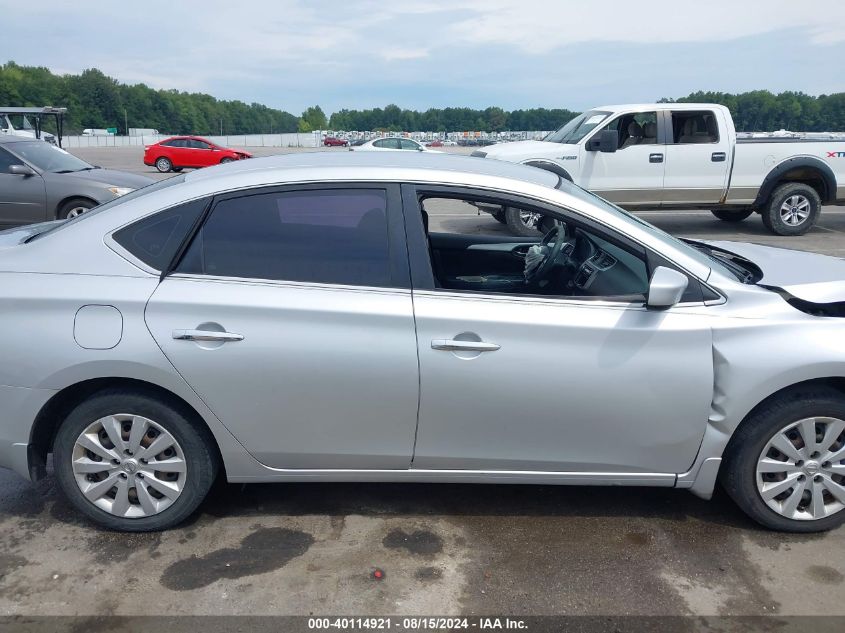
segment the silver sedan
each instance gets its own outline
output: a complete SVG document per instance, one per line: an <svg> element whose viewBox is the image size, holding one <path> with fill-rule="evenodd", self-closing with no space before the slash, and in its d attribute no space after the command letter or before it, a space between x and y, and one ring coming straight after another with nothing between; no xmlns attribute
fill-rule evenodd
<svg viewBox="0 0 845 633"><path fill-rule="evenodd" d="M498 162L429 153L343 153L287 155L210 168L139 189L77 218L0 232L0 464L34 480L44 476L50 453L60 487L77 510L108 528L135 531L164 529L185 520L197 507L218 475L232 482L401 481L654 486L682 488L709 499L718 481L747 514L772 529L805 532L833 529L845 516L845 261L823 256L747 244L680 241L544 170ZM438 199L515 207L555 218L555 224L541 239L454 234L429 230L430 201Z"/></svg>

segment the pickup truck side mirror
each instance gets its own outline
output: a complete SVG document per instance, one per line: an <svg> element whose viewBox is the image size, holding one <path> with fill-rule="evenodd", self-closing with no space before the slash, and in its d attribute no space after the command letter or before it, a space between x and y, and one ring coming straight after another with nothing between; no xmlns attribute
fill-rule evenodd
<svg viewBox="0 0 845 633"><path fill-rule="evenodd" d="M25 177L34 176L35 173L29 166L21 164L16 164L8 166L8 173L15 175L20 175Z"/></svg>
<svg viewBox="0 0 845 633"><path fill-rule="evenodd" d="M675 270L660 265L654 269L650 282L646 306L651 309L663 309L671 307L679 302L688 284L687 276Z"/></svg>
<svg viewBox="0 0 845 633"><path fill-rule="evenodd" d="M600 132L597 139L595 136L590 139L587 149L589 151L598 151L608 153L613 153L617 151L619 142L619 134L618 130L604 130Z"/></svg>

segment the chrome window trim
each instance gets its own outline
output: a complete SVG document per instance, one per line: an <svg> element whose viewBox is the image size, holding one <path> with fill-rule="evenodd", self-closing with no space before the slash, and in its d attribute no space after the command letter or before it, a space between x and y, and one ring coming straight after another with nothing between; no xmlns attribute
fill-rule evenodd
<svg viewBox="0 0 845 633"><path fill-rule="evenodd" d="M332 284L316 282L307 282L291 280L279 280L221 276L192 273L181 273L175 272L168 275L167 278L180 279L188 281L222 283L235 283L243 285L275 287L294 289L307 289L329 291L362 292L375 292L379 294L406 295L411 295L412 289L392 286L362 286L342 284Z"/></svg>

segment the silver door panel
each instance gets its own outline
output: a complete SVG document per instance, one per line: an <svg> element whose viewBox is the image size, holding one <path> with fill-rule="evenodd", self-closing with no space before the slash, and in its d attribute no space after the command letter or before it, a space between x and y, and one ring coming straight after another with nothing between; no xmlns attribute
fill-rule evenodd
<svg viewBox="0 0 845 633"><path fill-rule="evenodd" d="M682 307L659 312L617 304L522 298L495 298L428 291L414 293L420 357L420 413L413 468L601 472L684 472L693 463L706 427L712 395L713 372L710 329L706 316ZM432 349L431 340L453 339L459 337L499 345L496 351L467 353Z"/></svg>
<svg viewBox="0 0 845 633"><path fill-rule="evenodd" d="M148 303L146 318L150 331L172 363L208 406L257 460L268 466L283 468L408 468L411 459L418 401L418 368L410 291L290 283L256 282L175 276L165 279ZM209 340L210 336L183 338L184 330L236 333L240 340Z"/></svg>

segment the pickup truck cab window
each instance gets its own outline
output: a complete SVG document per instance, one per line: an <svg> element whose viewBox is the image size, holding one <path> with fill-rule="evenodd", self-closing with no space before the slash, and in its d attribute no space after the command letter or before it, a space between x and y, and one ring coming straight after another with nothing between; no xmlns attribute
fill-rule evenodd
<svg viewBox="0 0 845 633"><path fill-rule="evenodd" d="M677 144L719 143L719 128L715 114L711 111L671 111L673 142Z"/></svg>
<svg viewBox="0 0 845 633"><path fill-rule="evenodd" d="M619 141L618 146L619 151L634 145L654 145L658 143L658 135L657 112L641 112L625 114L615 119L603 127L601 131L614 130L618 132Z"/></svg>

